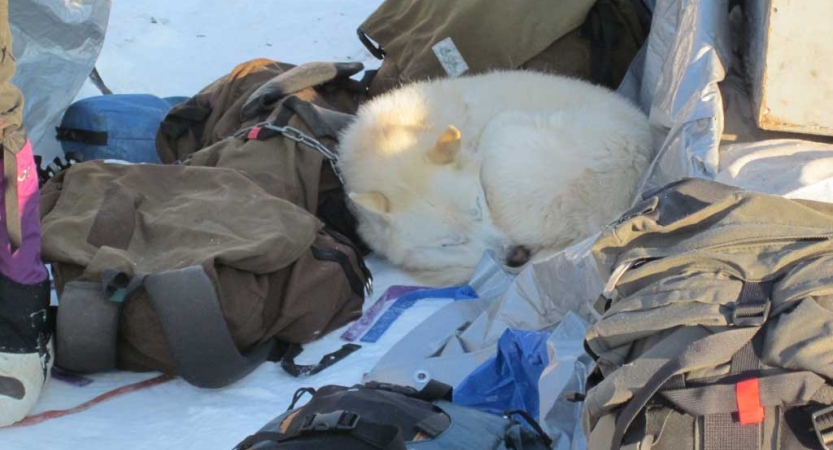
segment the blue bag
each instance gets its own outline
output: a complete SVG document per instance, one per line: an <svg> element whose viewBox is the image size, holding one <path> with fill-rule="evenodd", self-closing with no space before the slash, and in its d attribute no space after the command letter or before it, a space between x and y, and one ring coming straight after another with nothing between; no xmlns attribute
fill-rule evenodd
<svg viewBox="0 0 833 450"><path fill-rule="evenodd" d="M137 163L161 163L156 151L155 139L160 124L172 107L188 97L174 97L166 99L147 94L115 94L92 97L80 100L72 104L64 114L60 126L56 128L57 138L60 142L65 155L79 155L83 161L98 159L114 159Z"/></svg>
<svg viewBox="0 0 833 450"><path fill-rule="evenodd" d="M547 340L551 333L540 331L527 331L507 329L499 340L496 357L489 359L468 376L453 390L453 403L500 415L509 410L518 410L525 411L538 421L540 399L539 401L538 382L549 361L547 349Z"/></svg>

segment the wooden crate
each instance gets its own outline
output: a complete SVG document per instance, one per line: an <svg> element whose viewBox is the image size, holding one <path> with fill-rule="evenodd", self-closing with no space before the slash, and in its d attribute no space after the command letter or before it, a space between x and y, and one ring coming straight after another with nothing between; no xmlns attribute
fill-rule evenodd
<svg viewBox="0 0 833 450"><path fill-rule="evenodd" d="M833 28L830 23L833 18L833 0L748 0L744 2L746 49L746 69L748 73L755 118L759 127L766 130L833 136Z"/></svg>

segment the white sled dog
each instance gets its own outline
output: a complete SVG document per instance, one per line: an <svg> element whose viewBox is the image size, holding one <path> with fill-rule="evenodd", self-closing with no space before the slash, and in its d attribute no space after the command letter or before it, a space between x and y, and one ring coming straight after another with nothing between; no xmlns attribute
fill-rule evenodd
<svg viewBox="0 0 833 450"><path fill-rule="evenodd" d="M340 137L339 164L362 237L373 250L429 285L465 284L488 249L509 266L523 266L537 251L561 249L601 229L630 206L642 175L653 158L648 118L625 98L608 89L575 79L527 71L497 71L484 74L411 83L366 102Z"/></svg>

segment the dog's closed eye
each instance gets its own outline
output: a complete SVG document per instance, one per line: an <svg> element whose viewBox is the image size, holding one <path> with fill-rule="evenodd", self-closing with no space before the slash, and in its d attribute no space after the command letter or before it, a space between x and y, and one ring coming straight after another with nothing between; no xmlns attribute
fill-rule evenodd
<svg viewBox="0 0 833 450"><path fill-rule="evenodd" d="M456 236L452 236L442 239L440 242L441 247L445 248L458 246L467 244L469 239L464 236L458 235L454 235Z"/></svg>

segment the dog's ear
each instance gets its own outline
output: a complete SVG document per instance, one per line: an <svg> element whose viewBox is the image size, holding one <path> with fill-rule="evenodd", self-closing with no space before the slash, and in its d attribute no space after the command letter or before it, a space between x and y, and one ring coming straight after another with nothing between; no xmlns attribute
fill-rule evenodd
<svg viewBox="0 0 833 450"><path fill-rule="evenodd" d="M448 164L454 161L461 147L461 132L453 125L449 125L447 129L442 133L433 147L428 152L427 157L429 161L435 164L442 165Z"/></svg>
<svg viewBox="0 0 833 450"><path fill-rule="evenodd" d="M388 199L384 194L377 192L366 193L362 194L352 192L348 194L352 202L369 212L383 216L390 212L390 203Z"/></svg>

